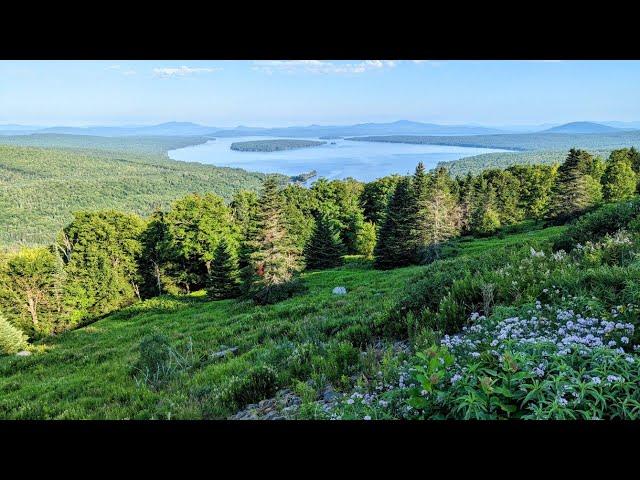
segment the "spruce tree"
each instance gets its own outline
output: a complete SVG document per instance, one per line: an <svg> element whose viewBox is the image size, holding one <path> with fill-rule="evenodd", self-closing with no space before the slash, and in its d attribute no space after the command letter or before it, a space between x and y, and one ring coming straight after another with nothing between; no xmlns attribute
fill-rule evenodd
<svg viewBox="0 0 640 480"><path fill-rule="evenodd" d="M408 220L409 224L410 243L416 255L430 243L429 233L430 221L429 217L430 201L430 180L427 174L423 163L419 162L414 173L411 186L410 211Z"/></svg>
<svg viewBox="0 0 640 480"><path fill-rule="evenodd" d="M592 195L590 195L589 180L594 180L588 175L584 173L585 159L590 156L581 150L571 149L564 163L559 167L558 172L557 180L552 192L552 198L548 215L549 218L559 222L565 221L581 213L593 203Z"/></svg>
<svg viewBox="0 0 640 480"><path fill-rule="evenodd" d="M248 279L250 290L255 296L269 297L270 290L291 280L293 276L300 268L300 253L288 236L286 226L284 222L283 201L279 191L278 184L274 177L268 177L264 182L257 217L255 237L249 242L251 275Z"/></svg>
<svg viewBox="0 0 640 480"><path fill-rule="evenodd" d="M414 260L414 250L410 241L411 216L413 212L413 196L411 190L411 181L409 177L404 177L399 182L389 203L383 224L379 232L378 241L374 250L375 259L374 266L379 269L388 269L408 265Z"/></svg>
<svg viewBox="0 0 640 480"><path fill-rule="evenodd" d="M423 236L426 240L428 245L436 245L458 234L460 229L460 210L455 197L451 192L451 180L446 169L441 167L436 170L432 176L426 199L426 207L419 218L421 227L423 231Z"/></svg>
<svg viewBox="0 0 640 480"><path fill-rule="evenodd" d="M636 175L633 170L631 160L629 157L629 150L625 149L612 151L602 179L602 187L605 201L611 202L623 200L630 198L634 195L636 189L637 181Z"/></svg>
<svg viewBox="0 0 640 480"><path fill-rule="evenodd" d="M481 177L474 194L474 208L471 217L470 230L475 235L484 236L493 234L499 229L501 225L496 203L496 194L494 188L483 178Z"/></svg>
<svg viewBox="0 0 640 480"><path fill-rule="evenodd" d="M332 268L342 264L342 256L345 251L344 246L338 233L326 215L322 214L317 214L314 230L311 238L305 247L304 252L307 268L312 269L319 269Z"/></svg>
<svg viewBox="0 0 640 480"><path fill-rule="evenodd" d="M214 257L212 262L207 284L207 293L210 298L215 299L224 299L237 297L240 293L239 284L239 271L237 258L226 238L222 238L219 242L214 252Z"/></svg>

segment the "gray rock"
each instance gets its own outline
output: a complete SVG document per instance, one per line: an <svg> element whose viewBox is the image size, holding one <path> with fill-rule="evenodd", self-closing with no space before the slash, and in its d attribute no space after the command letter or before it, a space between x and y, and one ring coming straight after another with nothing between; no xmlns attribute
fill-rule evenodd
<svg viewBox="0 0 640 480"><path fill-rule="evenodd" d="M329 387L322 393L322 397L323 401L327 402L331 402L335 400L339 397L339 394L336 392L330 387Z"/></svg>
<svg viewBox="0 0 640 480"><path fill-rule="evenodd" d="M332 293L336 295L345 295L347 292L346 287L342 286L338 286L333 289Z"/></svg>
<svg viewBox="0 0 640 480"><path fill-rule="evenodd" d="M234 354L238 351L238 347L233 347L227 349L216 352L210 354L210 358L215 359L222 358L228 355Z"/></svg>
<svg viewBox="0 0 640 480"><path fill-rule="evenodd" d="M32 353L29 351L24 350L17 353L15 354L18 356L30 356Z"/></svg>

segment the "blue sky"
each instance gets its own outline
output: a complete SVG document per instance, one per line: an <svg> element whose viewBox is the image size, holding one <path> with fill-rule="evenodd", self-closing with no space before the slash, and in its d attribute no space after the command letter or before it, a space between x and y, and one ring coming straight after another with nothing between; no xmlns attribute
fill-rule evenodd
<svg viewBox="0 0 640 480"><path fill-rule="evenodd" d="M188 121L222 127L239 125L274 126L394 121L400 119L449 124L514 125L569 122L581 120L604 121L640 121L640 61L332 61L0 61L0 124L13 123L40 125L96 125L149 124L170 121Z"/></svg>

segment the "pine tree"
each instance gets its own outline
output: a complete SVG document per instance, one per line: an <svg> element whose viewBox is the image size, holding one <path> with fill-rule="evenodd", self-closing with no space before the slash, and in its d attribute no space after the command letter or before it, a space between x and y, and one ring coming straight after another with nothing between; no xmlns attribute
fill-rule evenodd
<svg viewBox="0 0 640 480"><path fill-rule="evenodd" d="M210 273L207 284L207 292L208 296L214 299L224 299L237 297L240 293L239 284L239 271L237 258L235 254L232 250L226 238L222 238L215 250Z"/></svg>
<svg viewBox="0 0 640 480"><path fill-rule="evenodd" d="M272 177L268 177L264 182L257 217L255 238L249 242L251 275L249 279L249 290L255 295L268 296L270 289L290 281L295 273L300 270L300 253L288 236L283 213L283 201L279 191L277 181Z"/></svg>
<svg viewBox="0 0 640 480"><path fill-rule="evenodd" d="M589 184L589 180L593 180L590 176L584 173L584 166L590 155L580 150L571 149L564 163L559 167L558 172L557 180L552 192L552 197L548 217L558 222L564 221L574 217L582 212L593 203L593 196L590 192Z"/></svg>
<svg viewBox="0 0 640 480"><path fill-rule="evenodd" d="M629 157L629 150L625 149L611 151L609 159L602 180L602 187L605 200L609 202L624 200L630 198L634 195L637 184L637 179L632 167L631 159Z"/></svg>
<svg viewBox="0 0 640 480"><path fill-rule="evenodd" d="M338 233L326 215L318 214L316 217L316 224L311 238L305 247L304 252L307 268L312 269L320 269L336 267L342 264L342 256L345 251L344 246Z"/></svg>
<svg viewBox="0 0 640 480"><path fill-rule="evenodd" d="M411 190L411 181L408 176L400 180L389 203L383 224L379 232L378 241L374 250L375 260L374 264L376 268L385 269L409 265L414 260L414 250L410 241L411 216L413 212L413 196Z"/></svg>

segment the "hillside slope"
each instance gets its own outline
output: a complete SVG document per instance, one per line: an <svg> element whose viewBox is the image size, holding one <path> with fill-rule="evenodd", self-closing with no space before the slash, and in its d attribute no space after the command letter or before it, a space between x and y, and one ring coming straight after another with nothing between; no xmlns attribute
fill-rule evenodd
<svg viewBox="0 0 640 480"><path fill-rule="evenodd" d="M260 401L273 395L276 388L288 388L313 406L318 395L333 395L327 386L348 392L362 375L362 369L381 368L392 359L385 353L398 340L406 340L406 334L399 337L385 334L390 313L415 279L439 267L440 263L382 271L372 269L370 263L356 260L332 270L306 272L301 276L308 291L272 306L256 306L246 301L208 301L200 296L160 297L139 303L85 327L43 340L35 348L37 352L27 357L0 357L0 418L45 419L174 419L227 418L248 403ZM181 359L169 381L150 387L135 370L141 340L148 334L164 334ZM500 238L473 240L468 238L453 242L453 261L504 247L512 248L522 244L537 245L563 233L565 226L539 230L535 229ZM247 386L246 382L262 363L274 369L273 377ZM332 291L335 286L346 286L347 295L334 295ZM215 354L235 347L235 354L219 358ZM237 393L229 401L229 391ZM316 416L313 410L303 415Z"/></svg>
<svg viewBox="0 0 640 480"><path fill-rule="evenodd" d="M133 212L143 215L151 213L155 208L165 207L173 200L191 192L214 192L229 201L235 191L242 188L257 190L265 175L241 170L170 160L165 153L168 147L175 148L175 142L121 143L122 151L105 150L112 147L110 138L105 138L106 142L93 142L94 149L23 147L0 145L0 226L0 247L21 244L44 244L52 241L59 229L71 219L71 212L79 210L114 209ZM75 146L74 139L62 138L66 142Z"/></svg>
<svg viewBox="0 0 640 480"><path fill-rule="evenodd" d="M248 302L224 301L208 302L195 297L157 298L138 304L88 326L41 342L42 352L26 357L0 357L0 418L48 419L78 419L219 418L235 412L212 400L213 392L225 385L233 376L245 376L258 359L274 364L278 356L291 353L292 346L311 338L322 340L345 338L355 341L362 332L358 325L366 326L383 317L405 285L421 268L415 267L383 272L357 266L348 266L335 270L306 273L303 277L309 289L306 294L272 306L258 307ZM194 354L206 358L159 390L137 385L131 371L138 356L137 348L143 335L161 331L168 336L175 347L182 349L192 340ZM229 347L238 347L237 355L219 360L206 360L207 355ZM347 287L347 296L332 295L332 288L338 285Z"/></svg>

